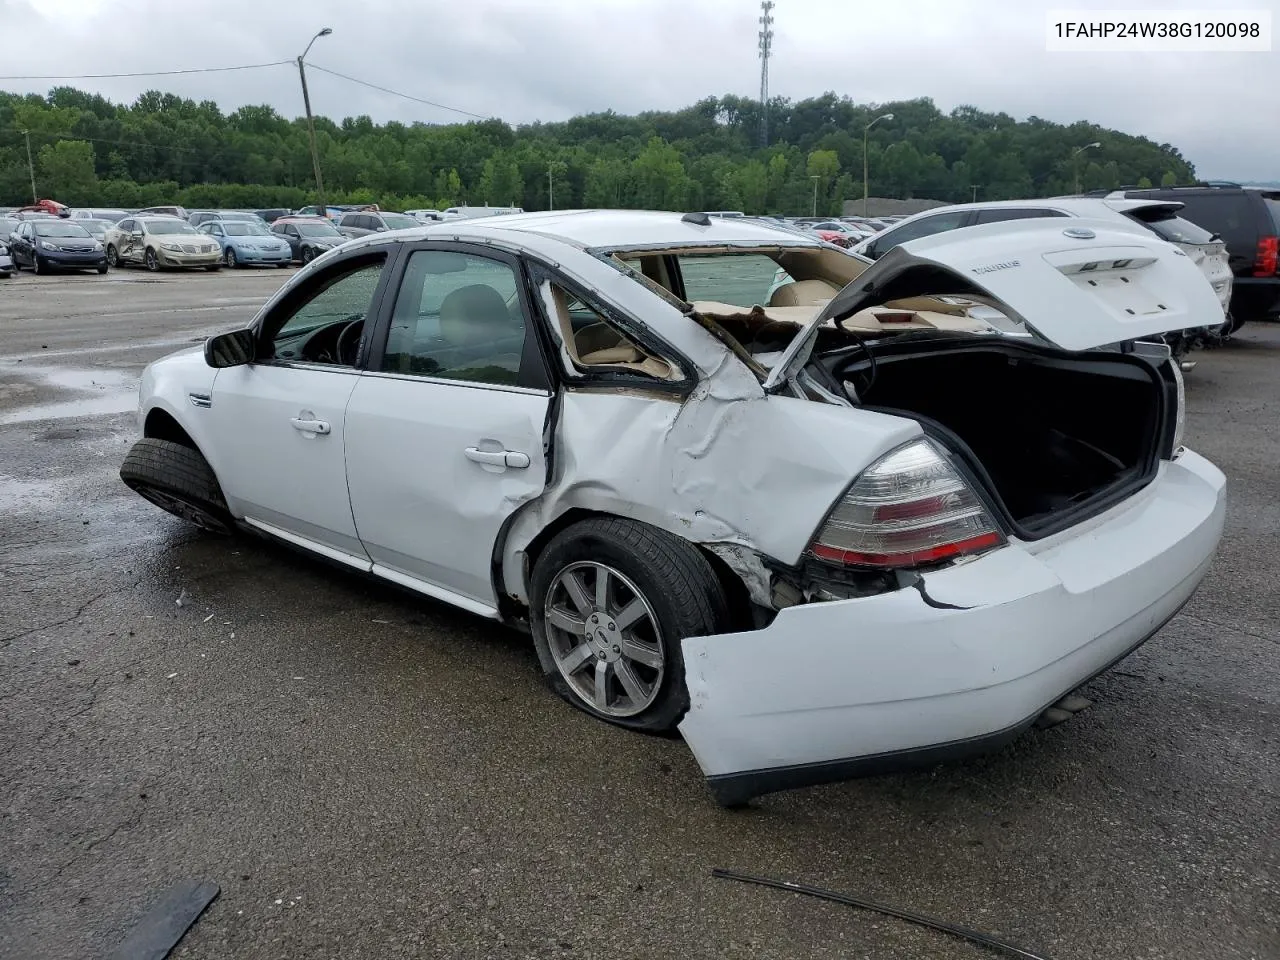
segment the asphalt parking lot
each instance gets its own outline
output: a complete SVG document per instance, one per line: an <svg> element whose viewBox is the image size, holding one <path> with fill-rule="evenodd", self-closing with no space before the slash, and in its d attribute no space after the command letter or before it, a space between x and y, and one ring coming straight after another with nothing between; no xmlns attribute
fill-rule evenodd
<svg viewBox="0 0 1280 960"><path fill-rule="evenodd" d="M217 881L223 892L173 954L181 958L628 957L966 958L992 954L928 929L776 891L711 879L713 866L833 887L999 934L1053 958L1280 958L1280 452L1280 325L1249 325L1227 346L1202 354L1188 381L1188 443L1218 463L1230 478L1228 528L1217 563L1191 604L1150 643L1082 691L1094 704L1059 727L1031 733L994 756L933 770L764 797L742 812L716 808L684 744L615 730L570 709L541 686L531 646L521 635L253 539L222 539L198 533L127 491L115 473L134 435L137 379L146 362L248 318L285 277L281 270L175 276L116 270L105 277L18 277L0 286L0 958L104 958L165 888L190 877Z"/></svg>

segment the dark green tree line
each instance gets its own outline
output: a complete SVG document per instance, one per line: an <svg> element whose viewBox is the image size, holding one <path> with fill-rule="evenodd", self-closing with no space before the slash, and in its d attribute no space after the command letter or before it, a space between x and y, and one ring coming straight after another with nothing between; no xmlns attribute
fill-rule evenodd
<svg viewBox="0 0 1280 960"><path fill-rule="evenodd" d="M607 112L513 127L498 119L447 125L375 123L367 116L315 122L329 202L377 202L385 208L440 207L468 203L546 209L551 191L557 208L592 206L680 209L739 209L752 213L808 214L815 202L819 213L838 214L842 200L862 196L863 125L882 112L895 115L871 129L867 152L871 195L959 202L1071 193L1077 174L1084 189L1193 181L1194 169L1174 147L1082 122L1066 126L1034 117L1022 120L965 106L944 114L928 99L865 106L831 93L793 103L780 97L770 104L771 145L759 146L759 103L739 96L709 97L681 110L625 116ZM0 93L0 204L29 203L31 190L24 135L28 131L39 193L73 205L136 206L173 201L191 207L301 206L316 199L305 121L284 118L268 106L246 106L225 115L213 101L197 102L152 90L126 106L70 87L56 87L46 96ZM1095 141L1102 144L1073 158L1074 148Z"/></svg>

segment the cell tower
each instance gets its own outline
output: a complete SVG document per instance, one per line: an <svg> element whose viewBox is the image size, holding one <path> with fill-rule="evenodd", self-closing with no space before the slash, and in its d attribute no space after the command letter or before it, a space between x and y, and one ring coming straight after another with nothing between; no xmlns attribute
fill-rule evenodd
<svg viewBox="0 0 1280 960"><path fill-rule="evenodd" d="M768 146L768 100L769 94L768 67L773 36L772 26L774 19L771 12L775 5L774 0L764 0L761 4L762 15L758 18L761 28L758 34L759 55L761 60L760 99L761 109L761 138L762 146Z"/></svg>

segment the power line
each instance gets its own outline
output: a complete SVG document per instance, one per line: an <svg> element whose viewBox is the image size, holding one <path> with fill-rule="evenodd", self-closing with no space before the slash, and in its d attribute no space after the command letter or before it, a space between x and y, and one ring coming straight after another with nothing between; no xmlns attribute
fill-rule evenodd
<svg viewBox="0 0 1280 960"><path fill-rule="evenodd" d="M76 80L145 77L224 72L254 69L293 64L291 59L266 63L207 68L193 68L159 71L78 75L0 76L0 81L55 80Z"/></svg>
<svg viewBox="0 0 1280 960"><path fill-rule="evenodd" d="M442 104L400 92L322 67L312 63L307 64L313 69L386 93L423 104L482 120L486 120L491 118L476 113Z"/></svg>

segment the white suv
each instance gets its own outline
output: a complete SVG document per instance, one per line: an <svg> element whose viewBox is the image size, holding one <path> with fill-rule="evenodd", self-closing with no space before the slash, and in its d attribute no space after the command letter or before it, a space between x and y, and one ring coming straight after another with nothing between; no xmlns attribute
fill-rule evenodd
<svg viewBox="0 0 1280 960"><path fill-rule="evenodd" d="M989 223L1018 219L1048 217L1079 217L1137 223L1179 247L1197 264L1216 294L1226 317L1232 292L1233 274L1229 266L1226 245L1222 238L1177 215L1184 205L1178 202L1127 198L1121 190L1102 197L1059 197L1030 200L993 201L934 208L906 219L854 246L852 251L873 260L905 242L947 231Z"/></svg>

